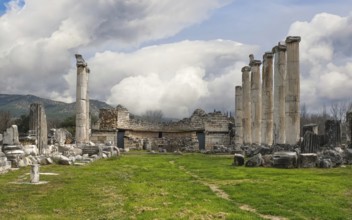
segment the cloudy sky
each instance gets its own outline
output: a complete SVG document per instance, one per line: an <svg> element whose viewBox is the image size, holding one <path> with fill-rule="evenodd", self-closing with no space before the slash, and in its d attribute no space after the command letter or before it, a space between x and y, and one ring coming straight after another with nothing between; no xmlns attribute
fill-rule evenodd
<svg viewBox="0 0 352 220"><path fill-rule="evenodd" d="M352 0L176 0L86 0L82 1L66 0L53 1L43 0L0 0L0 93L15 94L31 94L60 101L71 102L75 100L76 72L74 54L81 53L90 67L90 96L113 105L122 104L134 113L141 114L147 110L162 110L167 117L188 117L195 109L233 111L234 107L234 87L241 84L241 68L248 63L248 54L253 53L259 60L265 51L270 51L274 45L283 40L289 35L299 35L303 38L300 45L301 55L301 102L306 104L308 111L316 111L333 102L350 100L352 93Z"/></svg>

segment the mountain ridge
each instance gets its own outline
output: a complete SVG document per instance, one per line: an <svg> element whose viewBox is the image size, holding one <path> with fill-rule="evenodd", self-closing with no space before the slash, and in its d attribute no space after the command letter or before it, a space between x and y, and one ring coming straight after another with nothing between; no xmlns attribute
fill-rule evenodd
<svg viewBox="0 0 352 220"><path fill-rule="evenodd" d="M76 102L68 103L57 101L28 94L29 95L9 94L0 94L0 111L7 111L11 113L12 117L18 118L22 115L29 115L29 108L30 104L35 103L39 103L43 105L48 119L64 119L75 114L75 110ZM104 108L113 108L113 107L102 101L90 99L90 110L92 115L98 116L99 112L99 109Z"/></svg>

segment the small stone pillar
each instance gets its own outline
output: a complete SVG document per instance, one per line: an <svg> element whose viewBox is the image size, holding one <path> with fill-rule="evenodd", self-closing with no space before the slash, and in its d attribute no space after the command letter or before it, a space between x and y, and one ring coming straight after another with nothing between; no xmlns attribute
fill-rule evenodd
<svg viewBox="0 0 352 220"><path fill-rule="evenodd" d="M251 109L252 131L252 143L255 144L261 144L261 118L262 114L261 97L261 86L260 73L260 69L261 61L252 59L250 62L251 70ZM251 57L253 57L252 54Z"/></svg>
<svg viewBox="0 0 352 220"><path fill-rule="evenodd" d="M299 36L290 36L286 38L287 54L287 71L286 80L285 109L286 107L285 116L285 126L286 144L294 145L298 143L300 139L300 75L299 52L299 43L301 39Z"/></svg>
<svg viewBox="0 0 352 220"><path fill-rule="evenodd" d="M32 165L31 166L30 179L30 183L39 183L39 179L40 175L39 170L39 164L34 164Z"/></svg>
<svg viewBox="0 0 352 220"><path fill-rule="evenodd" d="M250 70L250 66L246 66L242 68L242 92L243 96L242 99L243 103L242 108L243 109L242 113L243 139L244 144L250 144L252 143L251 132L251 91Z"/></svg>
<svg viewBox="0 0 352 220"><path fill-rule="evenodd" d="M263 61L262 82L262 130L261 132L262 138L261 142L266 145L272 145L273 143L273 53L270 52L266 52L263 57Z"/></svg>
<svg viewBox="0 0 352 220"><path fill-rule="evenodd" d="M243 127L242 123L243 115L242 107L243 103L242 97L243 97L242 87L240 86L236 86L235 89L235 144L238 145L242 145L243 143Z"/></svg>
<svg viewBox="0 0 352 220"><path fill-rule="evenodd" d="M274 115L274 144L286 144L285 125L285 91L286 69L286 45L281 44L279 43L277 47L276 45L273 49L275 63L274 64Z"/></svg>
<svg viewBox="0 0 352 220"><path fill-rule="evenodd" d="M89 107L87 107L87 103L88 77L88 73L89 69L87 68L87 64L84 60L80 54L76 54L77 78L76 104L76 143L77 145L81 145L86 143L90 140L88 140L87 130L88 114L87 109L89 109Z"/></svg>

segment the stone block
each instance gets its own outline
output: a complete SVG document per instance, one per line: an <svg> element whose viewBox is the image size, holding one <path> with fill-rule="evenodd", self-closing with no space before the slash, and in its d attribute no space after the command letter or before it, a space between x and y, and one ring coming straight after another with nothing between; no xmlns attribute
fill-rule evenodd
<svg viewBox="0 0 352 220"><path fill-rule="evenodd" d="M244 155L240 154L235 154L234 157L233 165L236 166L243 166L244 164Z"/></svg>
<svg viewBox="0 0 352 220"><path fill-rule="evenodd" d="M275 152L273 155L273 166L277 168L293 168L297 167L297 153L295 152Z"/></svg>
<svg viewBox="0 0 352 220"><path fill-rule="evenodd" d="M5 131L3 137L3 144L6 145L18 145L19 143L19 139L17 125L13 125Z"/></svg>
<svg viewBox="0 0 352 220"><path fill-rule="evenodd" d="M263 166L266 167L272 167L273 165L273 155L271 154L266 154L268 155L264 155L262 156L263 160Z"/></svg>
<svg viewBox="0 0 352 220"><path fill-rule="evenodd" d="M304 168L312 168L317 166L318 158L317 154L313 153L304 153L299 155L299 167Z"/></svg>
<svg viewBox="0 0 352 220"><path fill-rule="evenodd" d="M247 160L245 164L246 167L257 167L262 166L264 161L263 160L262 156L259 152L259 154L255 155Z"/></svg>

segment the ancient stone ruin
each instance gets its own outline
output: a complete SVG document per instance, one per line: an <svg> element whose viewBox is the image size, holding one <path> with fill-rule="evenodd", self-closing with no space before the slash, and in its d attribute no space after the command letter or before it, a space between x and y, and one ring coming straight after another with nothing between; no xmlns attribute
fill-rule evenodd
<svg viewBox="0 0 352 220"><path fill-rule="evenodd" d="M56 129L51 129L48 133L46 116L44 106L39 103L34 103L29 106L29 130L27 135L19 137L17 126L13 125L4 132L4 134L0 134L0 144L1 148L0 155L0 173L6 172L12 168L18 168L26 166L32 166L31 177L30 183L39 184L39 165L45 165L55 163L65 165L83 165L100 158L106 158L119 155L119 148L104 144L96 145L90 141L90 122L88 90L88 77L89 69L81 55L76 54L77 78L77 91L76 120L76 143L73 143L74 139L70 133L65 129L60 128Z"/></svg>
<svg viewBox="0 0 352 220"><path fill-rule="evenodd" d="M253 167L259 166L285 168L303 167L301 168L316 167L328 168L352 163L352 112L347 112L347 126L346 131L347 145L343 147L341 138L342 130L340 121L332 120L325 121L325 134L318 134L318 128L316 124L303 125L302 138L300 131L300 79L299 46L301 38L296 36L288 36L285 42L281 42L270 51L265 53L262 60L256 60L253 55L249 56L249 65L242 68L242 85L235 86L235 113L233 117L218 111L207 113L201 109L196 109L190 117L178 121L162 122L154 122L142 119L133 115L123 106L119 105L115 108L101 109L98 122L91 128L88 89L88 83L90 71L87 64L81 55L76 54L77 79L76 102L76 131L75 138L66 130L61 128L48 130L44 106L39 103L30 104L30 118L28 135L19 138L17 126L13 125L0 135L0 174L12 168L33 165L33 174L30 182L39 183L39 166L54 163L65 165L80 165L91 162L100 158L106 158L119 155L120 150L127 152L131 149L146 150L153 152L172 152L181 153L181 151L211 153L234 153L234 165Z"/></svg>
<svg viewBox="0 0 352 220"><path fill-rule="evenodd" d="M299 43L301 38L297 36L289 36L284 43L280 42L272 50L272 52L266 52L263 56L263 61L255 60L252 54L249 56L250 60L249 65L242 68L242 86L236 86L235 103L235 146L242 149L244 154L249 158L245 164L247 166L269 166L289 168L298 167L334 167L350 161L350 153L351 149L341 149L341 125L339 121L333 120L327 120L325 124L325 133L320 135L316 124L303 125L303 137L300 136L300 76L299 53ZM350 142L352 114L347 112L347 120L349 125L347 129L347 138ZM234 164L239 164L238 160L242 155L237 153L234 158ZM262 77L260 77L260 65L262 65Z"/></svg>
<svg viewBox="0 0 352 220"><path fill-rule="evenodd" d="M133 148L136 149L142 149L158 151L176 151L180 150L197 151L224 150L231 146L233 139L232 128L234 123L233 118L216 111L211 113L207 113L200 109L195 110L191 117L175 122L159 123L133 118L125 107L119 105L114 109L100 109L98 125L92 131L91 141L97 143L106 143L117 144L118 148L127 149Z"/></svg>

